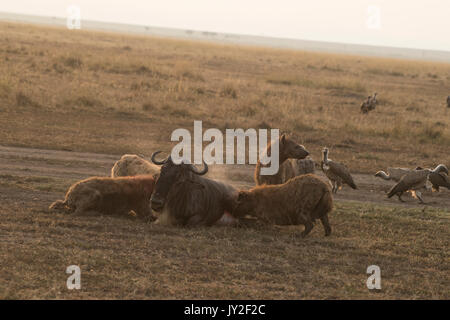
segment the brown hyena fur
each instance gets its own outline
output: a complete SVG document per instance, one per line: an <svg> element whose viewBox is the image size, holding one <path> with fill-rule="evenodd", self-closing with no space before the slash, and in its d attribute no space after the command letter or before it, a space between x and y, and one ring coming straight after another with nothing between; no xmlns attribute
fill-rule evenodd
<svg viewBox="0 0 450 320"><path fill-rule="evenodd" d="M316 219L320 219L324 227L326 236L331 235L331 228L328 219L328 213L333 209L333 200L331 190L327 184L314 174L308 174L296 177L281 185L265 185L255 187L248 191L240 191L238 197L236 205L232 213L237 218L247 215L253 215L267 222L282 225L295 225L302 224L306 227L302 234L303 238L313 229L313 223Z"/></svg>
<svg viewBox="0 0 450 320"><path fill-rule="evenodd" d="M56 201L50 205L49 209L56 210L61 210L78 215L97 215L101 214L110 215L127 215L133 210L139 218L143 218L152 219L152 212L150 208L150 198L153 191L155 181L152 176L146 176L112 178L106 177L92 177L78 182L71 186L67 192L64 200L60 200Z"/></svg>
<svg viewBox="0 0 450 320"><path fill-rule="evenodd" d="M114 165L111 170L111 178L118 177L130 176L145 175L157 175L160 171L158 166L136 155L124 154Z"/></svg>
<svg viewBox="0 0 450 320"><path fill-rule="evenodd" d="M279 169L277 173L273 175L260 175L262 165L258 159L258 161L255 170L255 179L256 185L271 184L281 184L285 182L284 177L290 174L284 171L288 171L292 165L288 162L285 161L288 159L303 159L310 154L302 145L300 145L288 138L283 134L279 140ZM272 145L270 144L264 152L269 155Z"/></svg>

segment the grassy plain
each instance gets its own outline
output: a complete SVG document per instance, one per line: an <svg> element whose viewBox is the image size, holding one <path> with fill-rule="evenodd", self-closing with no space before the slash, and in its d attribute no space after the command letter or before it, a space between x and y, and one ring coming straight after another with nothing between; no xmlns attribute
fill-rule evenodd
<svg viewBox="0 0 450 320"><path fill-rule="evenodd" d="M131 153L149 154L158 148L169 152L171 130L181 127L191 129L195 120L203 120L204 128L280 128L302 142L317 160L324 145L330 147L330 157L346 163L353 172L371 173L389 166L433 166L439 163L450 165L450 109L445 108L445 98L450 92L450 64L372 58L215 44L4 23L0 23L0 145L114 154ZM1 153L0 167L0 299L49 299L108 298L161 299L183 298L234 299L260 298L275 299L449 299L449 210L444 208L408 207L353 201L337 201L335 210L330 216L334 234L326 239L319 224L306 239L298 237L302 227L206 228L171 228L128 219L105 217L82 218L50 213L46 209L51 202L62 197L68 185L90 172L109 173L102 162L88 165L81 160L14 157ZM382 274L382 291L369 291L366 286L366 267L374 264L380 266ZM72 264L80 265L82 272L82 290L67 290L65 268ZM359 114L359 104L375 90L380 95L377 110L367 115Z"/></svg>

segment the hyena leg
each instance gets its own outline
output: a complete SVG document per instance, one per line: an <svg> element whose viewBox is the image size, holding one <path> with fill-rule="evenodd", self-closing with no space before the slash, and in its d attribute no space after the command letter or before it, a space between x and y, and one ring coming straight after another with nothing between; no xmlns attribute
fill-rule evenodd
<svg viewBox="0 0 450 320"><path fill-rule="evenodd" d="M305 237L310 233L314 226L312 222L309 220L307 221L306 221L304 225L305 225L305 228L303 232L301 233L302 237Z"/></svg>
<svg viewBox="0 0 450 320"><path fill-rule="evenodd" d="M58 200L54 202L49 206L49 210L53 210L61 212L69 213L73 212L73 208L69 207L66 202L65 200Z"/></svg>
<svg viewBox="0 0 450 320"><path fill-rule="evenodd" d="M326 214L321 217L320 218L320 219L325 231L325 236L329 236L331 233L331 227L329 223L328 216L328 214Z"/></svg>
<svg viewBox="0 0 450 320"><path fill-rule="evenodd" d="M305 228L303 232L301 233L302 237L304 237L310 233L314 226L314 224L312 223L310 215L304 213L304 210L300 210L298 213L298 223L300 224L304 224Z"/></svg>
<svg viewBox="0 0 450 320"><path fill-rule="evenodd" d="M144 205L138 210L137 214L138 218L148 222L151 222L157 219L154 217L151 209L149 205Z"/></svg>

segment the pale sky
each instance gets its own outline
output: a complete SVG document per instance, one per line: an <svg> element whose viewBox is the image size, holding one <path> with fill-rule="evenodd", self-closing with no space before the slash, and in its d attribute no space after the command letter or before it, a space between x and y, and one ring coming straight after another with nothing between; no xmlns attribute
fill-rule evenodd
<svg viewBox="0 0 450 320"><path fill-rule="evenodd" d="M450 0L273 0L118 0L75 0L71 1L61 0L0 0L0 11L27 14L62 17L67 17L67 7L72 4L81 8L81 19L132 24L209 31L312 40L364 44L450 51Z"/></svg>

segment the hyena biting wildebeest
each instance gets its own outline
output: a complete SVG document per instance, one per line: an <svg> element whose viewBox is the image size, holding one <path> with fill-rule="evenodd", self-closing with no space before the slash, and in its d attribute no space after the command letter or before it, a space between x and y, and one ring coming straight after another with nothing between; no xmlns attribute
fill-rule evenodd
<svg viewBox="0 0 450 320"><path fill-rule="evenodd" d="M276 143L279 143L279 169L277 173L273 175L261 175L261 167L265 166L258 160L255 170L255 179L256 185L271 184L282 184L295 175L295 170L291 166L293 165L287 159L303 159L307 157L309 153L303 146L296 143L287 137L284 133ZM270 153L271 147L272 149L272 144L269 144L265 151L266 154Z"/></svg>
<svg viewBox="0 0 450 320"><path fill-rule="evenodd" d="M144 218L149 220L153 220L150 204L150 199L155 183L153 176L147 175L141 176L112 178L106 177L92 177L78 182L72 185L67 192L64 200L60 200L56 201L50 205L49 209L56 210L61 210L78 215L90 216L103 214L108 215L121 215L126 216L133 210L139 218Z"/></svg>
<svg viewBox="0 0 450 320"><path fill-rule="evenodd" d="M159 167L158 167L150 162L139 156L131 154L125 154L115 163L111 170L111 178L118 177L128 176L145 175L151 175L156 176L159 172Z"/></svg>
<svg viewBox="0 0 450 320"><path fill-rule="evenodd" d="M324 226L326 236L331 235L331 229L328 218L328 213L332 211L333 207L333 202L332 193L329 185L313 174L306 174L291 179L286 183L279 185L266 185L254 187L248 191L240 191L234 208L232 212L234 217L239 218L248 214L259 218L263 221L280 225L295 225L302 224L306 227L302 234L303 238L312 230L314 221L319 218Z"/></svg>
<svg viewBox="0 0 450 320"><path fill-rule="evenodd" d="M172 160L170 156L160 162L154 157L162 151L156 151L151 158L153 163L161 166L160 173L155 185L154 193L151 198L151 209L157 212L162 212L161 217L165 215L164 222L174 225L193 226L210 226L224 221L225 224L232 224L231 220L223 217L229 217L233 220L236 220L229 215L233 207L237 195L237 190L231 186L220 182L203 177L208 171L207 163L203 163L204 167L201 171L191 164L185 163L175 164Z"/></svg>

